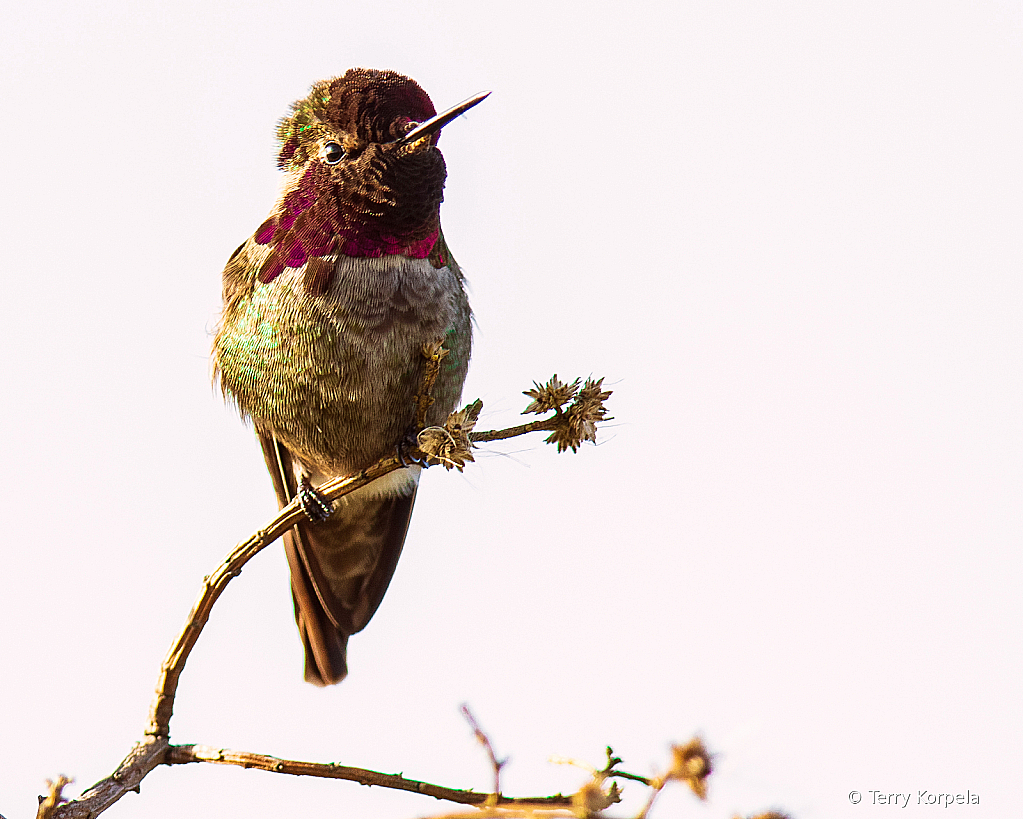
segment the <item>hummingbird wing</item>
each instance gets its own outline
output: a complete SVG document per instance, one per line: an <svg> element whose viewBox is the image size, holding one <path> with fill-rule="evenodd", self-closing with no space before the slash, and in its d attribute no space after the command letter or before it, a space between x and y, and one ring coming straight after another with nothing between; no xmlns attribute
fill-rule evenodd
<svg viewBox="0 0 1023 819"><path fill-rule="evenodd" d="M379 497L348 496L347 501L338 505L330 518L322 522L304 521L283 535L290 570L296 620L305 649L305 680L318 685L338 684L347 674L346 651L348 637L364 628L377 609L391 580L403 546L415 497L414 489L410 494ZM260 431L258 435L280 505L285 506L296 496L299 483L293 456L270 432Z"/></svg>

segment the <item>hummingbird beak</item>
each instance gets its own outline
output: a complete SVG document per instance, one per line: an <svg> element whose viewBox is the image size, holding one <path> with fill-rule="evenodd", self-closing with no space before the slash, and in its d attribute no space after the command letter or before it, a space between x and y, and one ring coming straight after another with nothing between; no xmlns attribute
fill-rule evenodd
<svg viewBox="0 0 1023 819"><path fill-rule="evenodd" d="M474 96L420 124L402 137L390 144L399 147L413 143L438 131L450 122L484 100L491 92L487 91Z"/></svg>

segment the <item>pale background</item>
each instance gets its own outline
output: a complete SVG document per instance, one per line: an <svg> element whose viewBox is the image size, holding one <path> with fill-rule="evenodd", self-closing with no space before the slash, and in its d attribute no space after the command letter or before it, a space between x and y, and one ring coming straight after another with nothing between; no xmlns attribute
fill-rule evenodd
<svg viewBox="0 0 1023 819"><path fill-rule="evenodd" d="M45 777L67 772L82 789L109 773L140 735L160 662L206 575L234 544L270 519L275 503L255 439L210 389L208 357L225 258L265 218L275 194L274 123L311 83L357 65L401 70L420 81L440 109L487 88L493 97L443 132L449 175L443 218L451 244L470 279L479 327L465 397L485 400L484 426L516 424L532 379L600 374L615 391L599 447L560 457L536 438L488 451L462 476L432 470L425 478L403 559L379 614L350 644L351 678L330 691L304 685L284 559L278 546L258 557L224 595L183 676L172 739L379 769L454 786L488 788L488 767L457 707L468 701L509 763L503 784L511 795L572 791L582 775L545 761L553 753L600 762L607 742L643 774L666 762L668 745L700 732L719 757L707 807L678 788L654 816L723 817L781 806L800 819L879 815L867 791L979 792L981 807L948 809L948 816L1009 817L1020 811L1023 490L1023 240L1023 11L1017 2L964 2L362 3L293 2L11 3L0 20L3 263L1 448L4 546L0 566L0 813L30 817ZM108 816L422 816L444 809L433 800L341 783L200 765L155 771ZM642 789L626 785L630 811Z"/></svg>

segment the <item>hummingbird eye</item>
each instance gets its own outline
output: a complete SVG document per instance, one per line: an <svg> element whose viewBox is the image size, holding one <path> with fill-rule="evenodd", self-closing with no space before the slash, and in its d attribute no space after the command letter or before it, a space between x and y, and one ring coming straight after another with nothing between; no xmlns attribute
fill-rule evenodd
<svg viewBox="0 0 1023 819"><path fill-rule="evenodd" d="M324 160L327 164L332 165L339 163L345 156L345 152L341 145L335 142L329 142L324 145L323 152L323 156Z"/></svg>

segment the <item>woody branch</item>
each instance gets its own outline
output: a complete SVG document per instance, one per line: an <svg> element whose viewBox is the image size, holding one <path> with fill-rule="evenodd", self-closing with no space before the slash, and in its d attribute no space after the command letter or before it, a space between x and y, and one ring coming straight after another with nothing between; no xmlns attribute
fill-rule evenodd
<svg viewBox="0 0 1023 819"><path fill-rule="evenodd" d="M60 793L66 780L39 804L37 819L92 819L130 791L137 791L143 778L158 765L198 761L236 764L287 773L345 779L423 793L463 804L483 804L490 798L502 803L568 804L562 796L519 799L462 791L357 768L327 764L294 762L246 752L218 751L195 745L173 746L169 744L170 725L179 678L217 600L246 563L305 517L297 499L281 510L265 527L235 547L211 575L204 578L201 592L163 662L143 737L110 776L91 787L76 799L64 800ZM471 451L475 443L502 439L538 430L551 431L548 442L557 444L559 453L569 448L575 451L584 440L595 440L597 423L607 418L603 402L611 393L600 390L601 382L589 380L580 390L579 380L565 386L556 377L525 392L534 399L524 412L555 412L551 418L509 429L474 434L473 429L483 404L478 400L450 416L445 426L422 428L432 398L431 393L446 351L439 342L423 346L425 365L416 404L417 451L411 454L425 463L460 469L473 460ZM385 457L355 475L334 479L317 489L330 503L405 465L397 455Z"/></svg>

